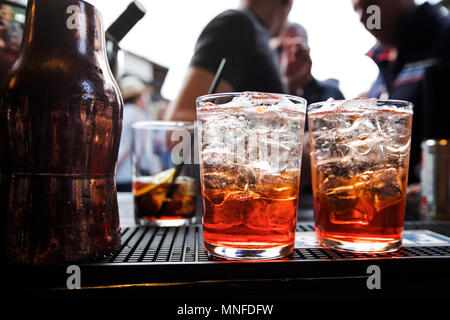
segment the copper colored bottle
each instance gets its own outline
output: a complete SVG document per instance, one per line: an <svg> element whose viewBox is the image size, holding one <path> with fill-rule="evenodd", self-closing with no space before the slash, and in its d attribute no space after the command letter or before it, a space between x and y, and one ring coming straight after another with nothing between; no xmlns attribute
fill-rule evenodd
<svg viewBox="0 0 450 320"><path fill-rule="evenodd" d="M120 245L120 234L116 190L114 177L122 123L122 97L107 62L103 27L99 13L92 5L80 0L29 0L28 4L24 34L18 59L3 85L0 92L0 207L3 229L0 233L4 255L10 262L35 265L65 263L102 255L118 249Z"/></svg>

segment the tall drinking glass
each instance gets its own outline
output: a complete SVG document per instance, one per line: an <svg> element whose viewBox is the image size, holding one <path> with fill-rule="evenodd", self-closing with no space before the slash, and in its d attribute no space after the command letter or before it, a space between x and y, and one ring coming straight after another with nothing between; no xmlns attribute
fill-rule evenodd
<svg viewBox="0 0 450 320"><path fill-rule="evenodd" d="M404 219L413 112L411 103L402 101L381 101L374 99L358 99L347 101L335 101L313 104L308 107L308 117L310 134L312 179L314 198L314 214L316 235L320 244L333 248L358 252L379 252L394 251L401 247Z"/></svg>
<svg viewBox="0 0 450 320"><path fill-rule="evenodd" d="M298 97L263 93L245 92L208 95L197 98L197 108L199 143L204 245L207 251L214 255L231 259L272 259L288 255L294 248L301 160L306 108L306 101Z"/></svg>

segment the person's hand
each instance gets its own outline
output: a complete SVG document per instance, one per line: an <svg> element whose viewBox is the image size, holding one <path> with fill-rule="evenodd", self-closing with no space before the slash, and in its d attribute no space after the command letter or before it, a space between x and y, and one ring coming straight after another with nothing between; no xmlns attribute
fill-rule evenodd
<svg viewBox="0 0 450 320"><path fill-rule="evenodd" d="M283 77L291 92L294 92L301 88L311 79L311 73L312 61L310 57L310 49L305 39L299 37L295 38L287 39L283 42L283 48L280 60L280 66Z"/></svg>

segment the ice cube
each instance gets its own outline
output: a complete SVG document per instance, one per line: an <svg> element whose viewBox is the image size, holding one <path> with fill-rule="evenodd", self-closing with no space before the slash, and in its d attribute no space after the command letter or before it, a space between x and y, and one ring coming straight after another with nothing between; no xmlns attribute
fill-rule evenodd
<svg viewBox="0 0 450 320"><path fill-rule="evenodd" d="M337 131L337 135L338 137L337 142L341 142L357 140L364 140L371 136L375 137L378 133L380 136L381 130L378 120L378 116L377 113L371 110L364 110L358 112L356 111L351 113L347 112L343 114L338 114L339 124Z"/></svg>
<svg viewBox="0 0 450 320"><path fill-rule="evenodd" d="M330 217L331 223L336 224L359 224L366 225L370 223L370 218L368 212L359 208L356 206L347 210L341 211L332 211Z"/></svg>
<svg viewBox="0 0 450 320"><path fill-rule="evenodd" d="M250 202L249 202L246 213L243 217L245 224L250 228L256 230L272 232L280 230L284 233L288 226L292 226L292 231L295 227L297 206L292 204L292 201L273 201L262 198L257 198Z"/></svg>
<svg viewBox="0 0 450 320"><path fill-rule="evenodd" d="M365 109L376 108L377 106L377 99L371 98L370 99L364 98L356 98L358 99L347 100L340 104L337 108L340 110L344 110L348 111Z"/></svg>
<svg viewBox="0 0 450 320"><path fill-rule="evenodd" d="M237 189L244 191L248 188L249 184L254 184L255 182L255 176L251 168L246 166L235 165L233 166L225 167L224 172L235 182Z"/></svg>
<svg viewBox="0 0 450 320"><path fill-rule="evenodd" d="M353 141L348 143L347 147L351 149L357 154L354 155L360 155L364 156L368 154L372 149L377 152L378 152L379 148L375 147L375 150L374 148L375 144L379 143L379 141L373 138L366 138L362 139L357 139Z"/></svg>
<svg viewBox="0 0 450 320"><path fill-rule="evenodd" d="M256 182L255 174L251 168L246 166L235 166L236 170L236 174L237 176L236 181L237 185L240 190L246 190L250 187L248 186L255 184Z"/></svg>
<svg viewBox="0 0 450 320"><path fill-rule="evenodd" d="M202 143L208 145L224 147L224 139L225 135L221 128L217 127L211 127L204 127L203 130Z"/></svg>
<svg viewBox="0 0 450 320"><path fill-rule="evenodd" d="M357 190L353 184L349 184L349 180L336 176L332 175L327 177L320 186L320 192L326 200L332 210L337 211L347 211L355 206L358 200L357 197Z"/></svg>
<svg viewBox="0 0 450 320"><path fill-rule="evenodd" d="M229 152L228 150L221 148L205 148L202 153L202 160L204 164L209 165L213 165L220 166L227 163L233 162L234 156L234 154Z"/></svg>
<svg viewBox="0 0 450 320"><path fill-rule="evenodd" d="M225 174L219 173L207 173L203 175L203 180L204 186L206 189L215 190L220 190L232 188L235 183L234 177Z"/></svg>
<svg viewBox="0 0 450 320"><path fill-rule="evenodd" d="M341 179L350 178L350 171L352 164L352 157L345 157L343 158L333 158L322 160L317 160L315 165L317 170L321 172L323 176L328 177L332 179L335 177L340 177ZM312 157L317 157L313 153Z"/></svg>
<svg viewBox="0 0 450 320"><path fill-rule="evenodd" d="M363 194L365 183L361 181L351 184L349 180L333 176L326 178L320 187L321 198L325 199L331 210L330 219L333 224L368 224L371 218L373 218L373 212L372 212L363 206Z"/></svg>
<svg viewBox="0 0 450 320"><path fill-rule="evenodd" d="M225 166L223 167L217 167L214 172L209 171L203 174L203 186L207 196L211 202L217 205L222 204L230 194L233 194L237 192L241 193L245 195L249 190L249 186L255 184L255 177L251 169L244 166Z"/></svg>
<svg viewBox="0 0 450 320"><path fill-rule="evenodd" d="M256 169L255 174L256 180L254 184L250 184L250 188L252 192L262 197L267 199L282 200L286 200L293 199L297 198L298 193L299 179L299 171L285 172L278 174L274 174L262 171L257 171Z"/></svg>
<svg viewBox="0 0 450 320"><path fill-rule="evenodd" d="M327 159L341 156L338 146L341 144L337 144L335 140L335 136L333 132L325 132L320 135L313 137L313 142L312 149L318 159L322 160L323 159Z"/></svg>
<svg viewBox="0 0 450 320"><path fill-rule="evenodd" d="M369 141L365 141L361 144L356 143L352 144L348 144L353 151L352 162L348 169L350 177L355 177L360 175L367 171L375 171L384 169L385 165L384 153L384 147L382 142L375 140L371 140Z"/></svg>
<svg viewBox="0 0 450 320"><path fill-rule="evenodd" d="M247 193L244 193L237 191L225 193L221 192L216 193L208 192L203 196L208 200L204 202L205 210L204 221L205 225L210 224L214 224L214 229L226 229L238 225L242 223L242 217L245 216L246 211L246 207L244 202L247 198ZM239 208L239 210L230 210L230 208Z"/></svg>
<svg viewBox="0 0 450 320"><path fill-rule="evenodd" d="M247 112L253 113L264 114L268 111L272 110L276 110L280 107L291 107L296 105L285 97L281 95L272 94L268 93L254 92L243 92L237 97L236 97L230 102L223 106L227 108L232 108L236 107L240 108L245 107Z"/></svg>
<svg viewBox="0 0 450 320"><path fill-rule="evenodd" d="M366 205L368 201L364 201L362 192L363 184L359 183L355 185L341 187L329 192L327 200L332 210L330 216L330 221L334 224L358 224L367 225L374 216L374 210Z"/></svg>
<svg viewBox="0 0 450 320"><path fill-rule="evenodd" d="M277 175L260 172L257 176L257 183L250 185L252 201L248 203L247 211L245 216L243 216L246 225L253 229L262 230L274 230L278 229L285 230L287 225L295 227L298 195L299 172L287 172Z"/></svg>
<svg viewBox="0 0 450 320"><path fill-rule="evenodd" d="M390 206L403 200L404 196L404 191L402 188L401 177L397 169L393 168L387 168L389 169L381 170L377 171L372 174L367 183L368 189L372 199L375 209L378 211L382 210Z"/></svg>
<svg viewBox="0 0 450 320"><path fill-rule="evenodd" d="M380 128L378 126L377 120L376 118L377 116L375 112L369 112L367 111L363 114L362 114L360 118L354 121L352 125L351 130L354 131L354 137L358 139L362 140L366 137L372 133L380 132Z"/></svg>
<svg viewBox="0 0 450 320"><path fill-rule="evenodd" d="M404 119L409 115L398 115L394 114L387 118L385 129L385 136L386 162L393 166L405 166L405 159L407 159L411 141L410 128L410 123L407 122L411 119Z"/></svg>
<svg viewBox="0 0 450 320"><path fill-rule="evenodd" d="M251 164L251 166L255 169L262 171L267 171L267 172L271 170L271 168L269 162L265 160L259 160L261 161L257 161Z"/></svg>
<svg viewBox="0 0 450 320"><path fill-rule="evenodd" d="M310 127L312 134L313 138L314 137L318 134L325 133L332 131L334 131L336 127L336 121L335 117L330 114L326 114L324 115L319 115L309 116L312 121L310 121Z"/></svg>

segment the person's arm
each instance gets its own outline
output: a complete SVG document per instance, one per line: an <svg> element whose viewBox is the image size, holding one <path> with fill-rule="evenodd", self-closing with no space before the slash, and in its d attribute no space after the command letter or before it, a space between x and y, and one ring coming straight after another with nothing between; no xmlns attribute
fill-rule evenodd
<svg viewBox="0 0 450 320"><path fill-rule="evenodd" d="M242 87L241 83L249 71L248 67L251 63L254 52L255 33L247 15L242 12L234 10L228 10L215 18L207 25L200 35L195 48L195 52L180 90L177 97L170 105L164 117L167 120L175 120L194 121L196 118L196 98L202 95L207 94L222 59L226 57L227 61L223 71L221 81L219 82L216 93L225 92L231 92L239 89Z"/></svg>
<svg viewBox="0 0 450 320"><path fill-rule="evenodd" d="M209 71L192 65L188 70L180 91L177 97L170 105L164 117L165 120L188 121L196 121L196 98L207 93L213 81L215 75ZM232 85L225 80L220 80L216 93L225 92L230 92L234 91Z"/></svg>

